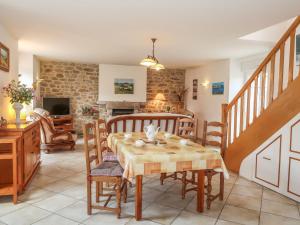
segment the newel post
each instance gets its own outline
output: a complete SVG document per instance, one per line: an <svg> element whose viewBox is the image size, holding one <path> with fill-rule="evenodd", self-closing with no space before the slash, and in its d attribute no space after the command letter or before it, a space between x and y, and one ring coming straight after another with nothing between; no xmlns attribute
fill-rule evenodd
<svg viewBox="0 0 300 225"><path fill-rule="evenodd" d="M225 157L225 153L227 148L227 138L228 122L228 104L222 104L222 113L221 111L222 119L221 117L222 122L224 125L224 127L222 129L223 136L222 141L223 142L222 145L224 149L223 154L223 158Z"/></svg>

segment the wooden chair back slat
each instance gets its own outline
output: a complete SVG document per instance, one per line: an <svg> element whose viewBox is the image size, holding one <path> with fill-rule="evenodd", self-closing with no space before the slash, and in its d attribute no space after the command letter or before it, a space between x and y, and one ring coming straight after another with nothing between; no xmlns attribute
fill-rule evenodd
<svg viewBox="0 0 300 225"><path fill-rule="evenodd" d="M204 121L203 130L202 145L205 146L211 146L220 148L220 152L222 156L223 158L224 156L226 147L227 133L227 126L226 124L214 121L210 122L206 121Z"/></svg>
<svg viewBox="0 0 300 225"><path fill-rule="evenodd" d="M182 119L177 119L176 124L176 135L177 135L181 137L195 141L197 137L197 119L191 118L180 118Z"/></svg>
<svg viewBox="0 0 300 225"><path fill-rule="evenodd" d="M97 152L96 141L96 132L95 125L92 123L88 123L83 125L83 133L84 143L84 147L86 162L86 167L87 173L90 173L92 166L92 164L95 160L96 165L99 164L98 151Z"/></svg>

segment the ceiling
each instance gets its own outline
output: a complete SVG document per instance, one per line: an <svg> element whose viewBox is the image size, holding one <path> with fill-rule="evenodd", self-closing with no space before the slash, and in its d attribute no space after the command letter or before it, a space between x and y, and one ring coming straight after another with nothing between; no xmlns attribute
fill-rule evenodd
<svg viewBox="0 0 300 225"><path fill-rule="evenodd" d="M200 65L210 61L232 57L242 57L268 50L274 43L264 41L242 40L241 37L254 32L289 19L300 14L300 0L294 0L181 0L54 0L0 0L0 23L10 31L19 41L20 51L31 52L42 58L91 63L101 63L135 65L151 51L151 37L158 38L156 55L162 63L169 67L190 67Z"/></svg>

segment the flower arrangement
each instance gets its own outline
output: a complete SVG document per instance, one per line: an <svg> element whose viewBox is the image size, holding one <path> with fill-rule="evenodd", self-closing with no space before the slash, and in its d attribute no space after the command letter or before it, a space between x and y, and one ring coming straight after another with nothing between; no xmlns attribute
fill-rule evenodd
<svg viewBox="0 0 300 225"><path fill-rule="evenodd" d="M99 114L99 110L95 107L91 106L83 106L81 107L82 115L85 116L93 116L97 114L98 112Z"/></svg>
<svg viewBox="0 0 300 225"><path fill-rule="evenodd" d="M30 104L33 98L33 89L31 88L26 87L26 85L21 83L20 81L12 80L8 85L3 87L3 91L6 95L6 96L10 98L10 102L11 104L18 103L24 103L28 105Z"/></svg>
<svg viewBox="0 0 300 225"><path fill-rule="evenodd" d="M189 88L185 89L181 89L177 91L175 91L175 94L179 102L182 102L184 100L184 96L188 89Z"/></svg>

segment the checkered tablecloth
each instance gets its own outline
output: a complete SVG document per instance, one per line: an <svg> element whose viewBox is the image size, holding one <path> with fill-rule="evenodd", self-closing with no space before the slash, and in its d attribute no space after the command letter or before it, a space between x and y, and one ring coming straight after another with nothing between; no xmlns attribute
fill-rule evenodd
<svg viewBox="0 0 300 225"><path fill-rule="evenodd" d="M180 137L174 135L167 139L165 144L154 144L150 143L140 147L135 146L135 141L139 139L146 139L144 133L132 133L132 137L126 140L124 137L124 133L111 133L108 138L108 145L117 156L124 170L124 177L130 180L137 175L144 175L166 173L195 170L212 169L217 169L223 171L225 178L229 177L228 173L220 153L196 143L189 141L187 145L184 146L180 144ZM157 138L165 140L162 133L159 133Z"/></svg>

